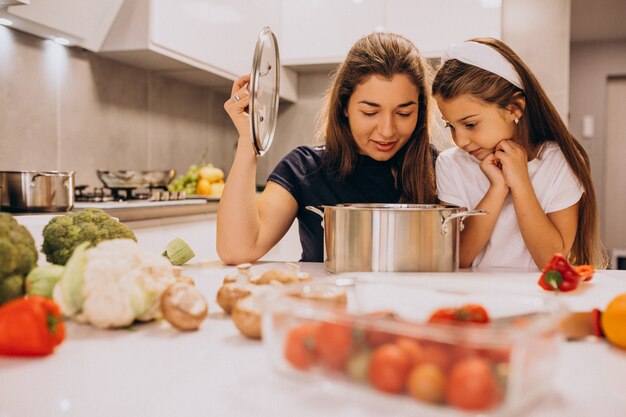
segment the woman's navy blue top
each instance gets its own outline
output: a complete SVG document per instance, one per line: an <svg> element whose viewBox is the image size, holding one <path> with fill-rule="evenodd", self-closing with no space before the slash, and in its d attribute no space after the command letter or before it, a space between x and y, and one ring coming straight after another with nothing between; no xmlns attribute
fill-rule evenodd
<svg viewBox="0 0 626 417"><path fill-rule="evenodd" d="M359 155L354 172L344 179L340 181L322 165L323 154L326 150L322 147L300 146L293 150L281 160L267 179L278 184L292 194L298 204L297 218L299 222L299 233L303 251L301 262L323 262L323 251L324 233L319 215L305 209L306 206L334 205L344 203L397 203L402 195L396 186L392 171L393 160L377 161L365 155Z"/></svg>

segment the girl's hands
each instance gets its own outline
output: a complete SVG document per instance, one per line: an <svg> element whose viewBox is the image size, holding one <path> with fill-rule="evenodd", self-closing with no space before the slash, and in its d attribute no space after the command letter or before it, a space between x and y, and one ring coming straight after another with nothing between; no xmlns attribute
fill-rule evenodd
<svg viewBox="0 0 626 417"><path fill-rule="evenodd" d="M512 189L530 184L530 179L528 171L528 156L526 151L522 146L511 140L502 140L496 145L495 158L500 162L503 177L507 186Z"/></svg>
<svg viewBox="0 0 626 417"><path fill-rule="evenodd" d="M480 166L481 170L489 180L492 187L503 188L508 188L498 161L493 153L490 153L486 158L481 161Z"/></svg>
<svg viewBox="0 0 626 417"><path fill-rule="evenodd" d="M250 96L247 86L250 80L250 74L241 77L235 81L231 90L231 96L224 104L224 108L233 122L239 134L240 138L250 138L251 134L249 124L249 114L245 111L249 105ZM247 141L251 143L251 139Z"/></svg>

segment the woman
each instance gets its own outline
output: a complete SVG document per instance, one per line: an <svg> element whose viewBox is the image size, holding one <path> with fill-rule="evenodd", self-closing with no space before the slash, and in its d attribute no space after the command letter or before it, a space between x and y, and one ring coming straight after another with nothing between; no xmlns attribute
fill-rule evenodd
<svg viewBox="0 0 626 417"><path fill-rule="evenodd" d="M307 210L306 206L335 205L341 203L432 203L436 201L433 161L434 153L429 142L430 99L427 64L413 44L401 36L389 33L374 33L358 40L340 66L326 95L321 131L326 146L316 148L301 146L289 153L274 169L262 194L257 199L255 191L256 158L249 130L249 116L245 110L249 103L249 94L245 86L249 81L249 76L242 77L234 83L231 98L223 105L239 132L237 152L218 209L217 232L217 250L221 259L228 264L256 261L268 252L287 232L295 218L299 219L302 261L323 262L323 232L319 216Z"/></svg>

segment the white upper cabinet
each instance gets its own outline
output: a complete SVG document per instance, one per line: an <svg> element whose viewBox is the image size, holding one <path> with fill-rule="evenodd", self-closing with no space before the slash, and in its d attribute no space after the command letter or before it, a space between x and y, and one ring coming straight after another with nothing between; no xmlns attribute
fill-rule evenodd
<svg viewBox="0 0 626 417"><path fill-rule="evenodd" d="M211 64L224 71L238 76L250 72L256 39L264 26L269 26L280 38L280 16L275 11L281 0L176 0L152 0L151 11L150 41L155 45L172 50L193 60Z"/></svg>
<svg viewBox="0 0 626 417"><path fill-rule="evenodd" d="M297 0L282 0L282 38L283 63L297 69L320 67L341 62L352 45L359 38L374 31L387 31L401 34L412 40L426 57L439 57L449 44L461 42L469 38L486 36L499 38L501 34L501 0Z"/></svg>
<svg viewBox="0 0 626 417"><path fill-rule="evenodd" d="M336 63L342 61L347 52L355 41L364 35L383 28L385 23L385 12L386 0L364 0L360 1L346 0L282 0L282 41L281 50L283 54L283 64L296 66L311 64Z"/></svg>
<svg viewBox="0 0 626 417"><path fill-rule="evenodd" d="M31 0L26 2L22 1L13 3L24 3L24 5L13 6L0 10L0 16L11 20L14 28L45 38L65 37L72 45L76 45L95 52L99 50L124 0Z"/></svg>
<svg viewBox="0 0 626 417"><path fill-rule="evenodd" d="M386 0L386 19L385 30L403 35L411 40L420 50L422 54L428 57L440 57L449 44L460 43L470 38L483 37L501 38L501 0Z"/></svg>
<svg viewBox="0 0 626 417"><path fill-rule="evenodd" d="M162 71L170 76L208 86L230 88L232 81L244 74L250 73L255 45L259 34L264 26L270 26L281 42L281 28L279 10L281 0L125 0L119 13L100 52L106 56L157 71ZM297 75L288 69L284 69L280 94L282 98L293 101L297 98Z"/></svg>

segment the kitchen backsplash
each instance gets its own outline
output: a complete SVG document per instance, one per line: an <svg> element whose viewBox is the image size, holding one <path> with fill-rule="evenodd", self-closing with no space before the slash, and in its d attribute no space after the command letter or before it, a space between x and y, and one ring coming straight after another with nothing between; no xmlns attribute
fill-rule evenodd
<svg viewBox="0 0 626 417"><path fill-rule="evenodd" d="M218 91L173 79L139 68L120 63L77 48L67 48L45 40L0 26L0 170L76 170L76 184L101 185L96 175L96 169L176 169L179 174L184 173L190 164L197 163L207 150L206 160L228 173L234 156L237 133L223 107L230 91ZM263 186L270 172L283 156L298 145L316 143L316 122L330 78L329 71L302 72L299 77L298 100L295 104L281 101L277 129L273 146L258 162L256 183ZM432 140L440 150L450 145L448 135L435 127Z"/></svg>
<svg viewBox="0 0 626 417"><path fill-rule="evenodd" d="M0 170L75 170L77 184L101 185L96 175L96 169L175 169L182 174L189 165L198 161L206 150L206 160L225 170L229 169L232 162L237 134L222 106L229 92L219 92L154 74L146 70L125 65L76 48L67 48L45 40L0 26Z"/></svg>

